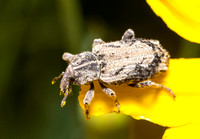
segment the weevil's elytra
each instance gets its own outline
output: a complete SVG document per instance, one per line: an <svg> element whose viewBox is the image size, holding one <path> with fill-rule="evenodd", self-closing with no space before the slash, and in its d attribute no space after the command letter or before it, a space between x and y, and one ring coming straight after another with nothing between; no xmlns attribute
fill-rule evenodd
<svg viewBox="0 0 200 139"><path fill-rule="evenodd" d="M169 62L170 55L161 45L158 40L151 40L139 38L135 38L134 30L128 29L123 35L121 40L112 42L105 42L101 39L95 39L92 46L92 52L84 52L75 55L68 53L63 53L63 59L69 63L68 67L67 67L65 72L63 72L51 82L54 84L58 78L62 78L60 85L61 93L63 93L64 97L61 103L62 108L65 105L66 99L68 95L71 91L72 84L79 85L90 85L89 91L87 92L83 101L85 105L86 113L86 117L88 117L90 104L94 96L94 88L93 81L99 81L101 87L104 93L113 98L118 109L118 112L120 112L120 106L119 102L115 93L112 89L106 87L106 85L126 85L139 88L150 87L162 88L166 90L175 98L175 96L171 90L165 86L152 82L151 80L154 76L159 74L159 73L167 71Z"/></svg>

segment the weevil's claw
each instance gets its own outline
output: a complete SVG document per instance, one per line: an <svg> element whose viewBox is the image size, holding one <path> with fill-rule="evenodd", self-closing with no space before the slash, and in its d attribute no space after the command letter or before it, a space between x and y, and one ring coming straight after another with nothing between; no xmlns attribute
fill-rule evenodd
<svg viewBox="0 0 200 139"><path fill-rule="evenodd" d="M170 88L163 86L164 90L165 88L173 98L175 101L176 96L172 91Z"/></svg>
<svg viewBox="0 0 200 139"><path fill-rule="evenodd" d="M61 88L59 96L60 95L64 94L63 93L63 90Z"/></svg>
<svg viewBox="0 0 200 139"><path fill-rule="evenodd" d="M60 92L60 94L58 95L60 95L64 94L65 90L61 89Z"/></svg>
<svg viewBox="0 0 200 139"><path fill-rule="evenodd" d="M87 120L90 119L89 114L89 106L87 102L85 105L84 103L85 111L85 115Z"/></svg>
<svg viewBox="0 0 200 139"><path fill-rule="evenodd" d="M85 112L86 120L90 119L89 114L89 110L86 110Z"/></svg>
<svg viewBox="0 0 200 139"><path fill-rule="evenodd" d="M64 94L65 96L66 90L67 89L61 89L60 92L59 96L60 95ZM67 93L68 95L68 92Z"/></svg>
<svg viewBox="0 0 200 139"><path fill-rule="evenodd" d="M61 107L64 107L65 106L67 97L69 93L67 93L69 92L65 89L62 90L61 88L61 95L63 92L64 96L61 102Z"/></svg>
<svg viewBox="0 0 200 139"><path fill-rule="evenodd" d="M56 81L64 75L64 72L63 72L57 77L53 78L52 83L51 81L52 85L56 83Z"/></svg>
<svg viewBox="0 0 200 139"><path fill-rule="evenodd" d="M67 102L62 100L61 103L61 107L64 107L66 103Z"/></svg>
<svg viewBox="0 0 200 139"><path fill-rule="evenodd" d="M61 107L64 107L66 103L66 99L68 95L66 94L65 93L64 97L61 102Z"/></svg>
<svg viewBox="0 0 200 139"><path fill-rule="evenodd" d="M52 83L51 81L52 85L54 85L58 79L56 76L52 81Z"/></svg>
<svg viewBox="0 0 200 139"><path fill-rule="evenodd" d="M116 99L115 102L115 104L117 108L117 113L120 113L120 105L118 99Z"/></svg>

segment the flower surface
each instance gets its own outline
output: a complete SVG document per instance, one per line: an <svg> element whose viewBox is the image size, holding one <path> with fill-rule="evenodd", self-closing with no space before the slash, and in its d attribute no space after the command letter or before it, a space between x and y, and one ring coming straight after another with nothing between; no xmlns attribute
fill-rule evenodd
<svg viewBox="0 0 200 139"><path fill-rule="evenodd" d="M160 16L170 29L174 31L179 35L187 40L191 41L192 42L200 43L199 35L200 29L200 13L199 9L200 5L200 1L198 0L173 0L146 0L147 2L155 13L156 13L156 15Z"/></svg>
<svg viewBox="0 0 200 139"><path fill-rule="evenodd" d="M199 108L200 104L200 95L199 82L200 74L199 76L200 66L200 58L188 59L170 59L169 70L165 73L157 76L151 80L169 87L173 91L176 96L175 100L168 92L162 89L154 88L147 88L143 89L126 86L107 86L115 91L117 96L120 103L120 112L124 114L129 115L136 119L144 119L157 124L168 127L174 127L167 130L164 137L169 138L176 130L187 129L191 127L196 126L200 116ZM90 109L90 115L96 116L101 115L115 111L117 111L114 101L104 93L103 93L101 88L97 81L95 83L95 95L92 101ZM90 86L83 85L85 86L81 86L81 90L79 96L79 101L80 105L84 110L83 99ZM170 133L170 135L167 134Z"/></svg>

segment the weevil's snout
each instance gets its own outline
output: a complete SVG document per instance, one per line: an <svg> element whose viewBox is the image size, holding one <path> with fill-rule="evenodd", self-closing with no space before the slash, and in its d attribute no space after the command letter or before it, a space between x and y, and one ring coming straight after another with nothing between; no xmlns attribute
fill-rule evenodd
<svg viewBox="0 0 200 139"><path fill-rule="evenodd" d="M73 59L74 55L70 53L66 52L65 52L62 57L63 59L64 60L68 62L69 62Z"/></svg>

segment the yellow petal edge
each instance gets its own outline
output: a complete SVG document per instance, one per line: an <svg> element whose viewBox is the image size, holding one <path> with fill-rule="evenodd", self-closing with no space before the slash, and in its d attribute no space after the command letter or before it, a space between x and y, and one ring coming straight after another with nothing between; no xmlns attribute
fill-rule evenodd
<svg viewBox="0 0 200 139"><path fill-rule="evenodd" d="M199 131L200 123L198 122L194 123L188 124L182 126L169 128L166 130L163 136L163 139L199 139L200 137Z"/></svg>
<svg viewBox="0 0 200 139"><path fill-rule="evenodd" d="M191 41L192 42L200 43L199 35L200 29L200 11L199 9L200 5L200 1L198 0L146 0L147 2L155 13L158 15L156 16L160 16L170 29L174 31L179 35L187 40Z"/></svg>
<svg viewBox="0 0 200 139"><path fill-rule="evenodd" d="M200 114L199 110L200 102L200 81L199 83L200 75L200 58L196 58L192 59L170 59L169 70L163 74L158 76L153 79L156 83L162 84L172 89L172 91L176 94L176 98L174 101L172 98L165 90L159 89L149 88L145 89L135 88L127 86L107 86L115 91L120 103L120 109L121 113L131 116L136 119L144 119L163 126L172 127L177 127L193 123L199 121ZM94 82L95 86L95 94L94 98L91 103L90 110L90 115L95 116L106 114L117 110L117 109L113 100L103 93L98 83L99 82ZM79 94L79 101L80 105L84 110L83 100L85 95L89 88L89 86L83 85Z"/></svg>

